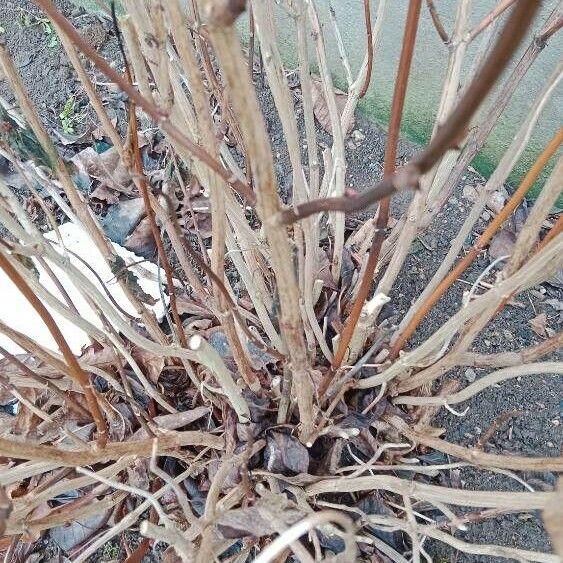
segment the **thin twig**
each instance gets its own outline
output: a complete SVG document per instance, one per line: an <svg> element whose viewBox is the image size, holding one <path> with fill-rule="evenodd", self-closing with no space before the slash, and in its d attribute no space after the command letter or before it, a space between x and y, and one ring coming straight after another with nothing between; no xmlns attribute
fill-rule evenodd
<svg viewBox="0 0 563 563"><path fill-rule="evenodd" d="M549 160L558 149L563 139L563 128L560 128L536 160L509 201L482 234L471 249L450 273L441 282L434 291L420 307L394 343L390 351L390 359L397 358L399 352L404 346L410 337L434 305L451 285L455 282L486 246L495 234L523 199Z"/></svg>
<svg viewBox="0 0 563 563"><path fill-rule="evenodd" d="M111 81L116 83L128 96L131 100L145 111L168 135L231 185L251 206L255 202L255 197L250 187L232 176L220 163L201 147L193 142L168 120L168 115L146 99L98 54L77 31L72 25L58 10L51 0L34 0L37 6L41 8L48 16L72 41L104 74Z"/></svg>
<svg viewBox="0 0 563 563"><path fill-rule="evenodd" d="M384 174L389 177L394 173L396 164L397 145L399 137L400 125L418 26L421 6L421 0L412 0L409 5L403 38L403 42L393 97L388 137L386 144L384 167ZM332 372L342 364L348 349L349 344L359 319L372 283L388 220L390 201L388 197L381 201L376 222L376 232L372 242L367 262L353 306L340 335L338 347L331 365ZM329 375L323 382L320 393L327 389L333 376Z"/></svg>
<svg viewBox="0 0 563 563"><path fill-rule="evenodd" d="M468 34L468 41L471 42L483 31L497 18L517 0L500 0L499 4L476 25Z"/></svg>
<svg viewBox="0 0 563 563"><path fill-rule="evenodd" d="M437 10L434 4L434 0L425 0L432 19L435 28L443 43L447 46L450 42L450 38L444 27Z"/></svg>
<svg viewBox="0 0 563 563"><path fill-rule="evenodd" d="M499 78L529 27L540 3L520 0L515 7L496 44L472 82L455 108L427 147L407 164L401 168L392 176L386 176L373 188L353 197L336 197L313 200L294 208L284 210L273 220L288 225L314 214L325 211L337 211L348 213L361 210L398 191L416 188L422 174L430 170L446 151L457 146L465 134L465 130L476 111Z"/></svg>
<svg viewBox="0 0 563 563"><path fill-rule="evenodd" d="M373 63L373 50L371 18L370 0L364 0L364 15L367 37L367 69L365 79L362 87L358 95L359 99L363 98L367 92L371 79Z"/></svg>

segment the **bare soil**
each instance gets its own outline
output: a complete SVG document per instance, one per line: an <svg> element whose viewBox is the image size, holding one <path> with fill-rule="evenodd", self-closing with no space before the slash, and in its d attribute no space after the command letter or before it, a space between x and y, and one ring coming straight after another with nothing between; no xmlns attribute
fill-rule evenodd
<svg viewBox="0 0 563 563"><path fill-rule="evenodd" d="M486 447L489 452L528 455L559 455L563 446L562 415L563 382L558 377L540 375L511 381L488 389L462 406L470 409L461 418L444 410L436 417L435 425L445 428L447 440L471 446L500 414L512 410L522 411L521 415L504 423ZM76 122L76 132L84 130L92 116L85 97L60 46L48 46L49 38L40 24L27 26L22 23L24 14L39 14L30 0L16 0L5 3L0 14L2 33L33 100L47 126L62 133L60 114L69 98L75 96L83 116ZM462 195L463 185L483 183L484 179L472 171L467 171L455 193L430 230L413 248L391 297L395 315L403 315L420 293L443 259L471 205ZM507 306L475 341L474 350L485 353L513 350L539 343L541 338L530 329L529 321L540 312L547 313L549 326L555 330L562 330L558 314L544 303L546 298L562 299L562 290L546 284L517 297L522 307ZM530 549L549 550L549 542L538 513L531 512L497 518L472 525L467 532L456 532L459 539L482 544L495 543ZM377 124L357 115L354 129L366 136L360 141L347 140L347 184L360 191L370 186L381 176L383 155L386 137L384 130ZM415 334L411 346L420 343L460 308L463 293L489 263L488 255L484 253L438 303ZM56 2L100 51L111 60L120 61L111 23L75 8L64 0ZM272 142L281 192L285 195L291 192L289 160L277 114L268 89L259 87L259 96ZM523 491L524 487L512 478L483 470L464 469L444 474L441 478L445 484L471 489ZM425 547L435 561L482 562L493 563L494 558L459 554L440 544L426 542ZM556 482L552 473L518 475L536 490L552 490ZM124 550L115 542L91 561L125 560ZM406 160L420 147L401 139L398 154L400 162ZM446 375L458 379L465 385L471 375L461 368ZM4 81L0 80L0 95L11 102L13 98ZM395 216L406 207L407 200L394 200L393 209ZM320 141L330 146L330 136L319 129ZM119 104L110 105L119 121L121 117ZM142 561L160 560L156 552ZM476 229L483 230L486 221L481 220ZM34 561L58 561L54 554L52 558ZM353 228L356 219L352 218L347 223ZM301 121L300 107L297 102L296 110ZM484 370L475 370L478 378Z"/></svg>

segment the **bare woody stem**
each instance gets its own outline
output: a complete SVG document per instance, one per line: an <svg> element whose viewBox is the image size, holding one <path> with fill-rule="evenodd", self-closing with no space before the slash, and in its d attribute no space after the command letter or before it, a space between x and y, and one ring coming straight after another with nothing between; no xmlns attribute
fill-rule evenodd
<svg viewBox="0 0 563 563"><path fill-rule="evenodd" d="M106 445L108 437L107 427L96 396L92 388L90 380L76 359L58 326L45 306L10 262L2 251L0 251L0 267L17 287L22 294L32 306L41 318L49 330L68 366L70 374L83 390L90 413L96 425L99 436L98 444L102 447Z"/></svg>
<svg viewBox="0 0 563 563"><path fill-rule="evenodd" d="M77 450L67 450L51 446L20 442L0 437L0 455L11 458L53 462L66 467L86 466L106 462L130 455L135 456L150 457L153 450L154 438L108 443L103 450L96 451L92 448ZM198 431L175 432L171 431L158 436L158 452L160 456L166 451L185 446L202 446L220 450L224 449L225 443L224 438L209 433Z"/></svg>
<svg viewBox="0 0 563 563"><path fill-rule="evenodd" d="M464 138L466 129L471 119L481 104L498 80L507 64L529 28L540 5L539 3L520 0L514 8L493 49L483 64L480 70L466 90L461 100L426 148L410 162L391 176L386 175L375 187L355 197L338 197L313 200L293 208L284 210L274 219L278 222L289 225L299 220L317 213L327 211L339 211L347 213L361 210L398 191L417 188L420 177L434 166L447 150L457 146Z"/></svg>
<svg viewBox="0 0 563 563"><path fill-rule="evenodd" d="M358 95L359 100L364 97L368 89L371 79L373 63L373 51L372 32L371 17L370 0L364 0L364 14L367 37L367 54L368 58L367 63L367 69L365 79L362 87Z"/></svg>
<svg viewBox="0 0 563 563"><path fill-rule="evenodd" d="M426 0L426 3L431 16L432 21L436 30L442 41L447 46L450 42L450 38L444 27L438 12L434 4L434 0Z"/></svg>
<svg viewBox="0 0 563 563"><path fill-rule="evenodd" d="M131 131L130 141L133 160L133 165L136 175L136 183L142 197L145 210L151 231L157 250L160 261L165 273L166 280L170 301L170 307L180 345L185 349L187 346L187 341L180 316L177 307L173 276L170 264L155 217L154 211L152 207L147 180L143 168L137 134L135 106L132 102L129 107L129 119Z"/></svg>
<svg viewBox="0 0 563 563"><path fill-rule="evenodd" d="M241 130L250 159L252 173L257 189L257 208L271 251L271 262L276 280L281 309L281 318L280 327L289 353L293 377L293 387L297 398L302 426L300 436L304 442L312 432L313 420L313 388L308 370L309 366L305 346L298 291L288 236L285 228L268 220L280 212L280 204L274 171L272 153L270 145L256 97L247 73L239 42L232 26L221 26L213 17L213 12L208 11L209 31L226 83ZM206 2L208 8L214 3Z"/></svg>
<svg viewBox="0 0 563 563"><path fill-rule="evenodd" d="M400 125L416 37L421 7L421 0L411 0L407 16L399 65L392 104L389 132L386 147L384 165L384 173L388 176L392 175L395 169L396 153L400 129ZM332 363L332 371L338 369L343 361L350 342L372 283L384 236L384 231L387 225L389 213L389 200L387 196L381 203L376 224L377 231L374 236L366 267L355 302L341 334L338 347ZM321 393L325 390L333 377L329 377L321 388Z"/></svg>
<svg viewBox="0 0 563 563"><path fill-rule="evenodd" d="M196 158L205 164L222 178L252 206L255 202L255 196L250 187L246 184L237 179L206 151L200 146L193 142L168 120L168 115L145 98L114 69L91 47L64 16L58 10L51 0L34 0L37 6L41 8L48 16L72 41L76 47L94 63L107 78L118 85L130 98L133 102L141 108L175 141L191 153Z"/></svg>
<svg viewBox="0 0 563 563"><path fill-rule="evenodd" d="M446 291L476 258L523 199L549 160L555 153L563 141L563 127L556 134L527 173L520 185L509 201L478 239L473 247L449 274L445 277L412 318L409 323L398 337L390 351L390 358L395 359L410 337L431 309Z"/></svg>

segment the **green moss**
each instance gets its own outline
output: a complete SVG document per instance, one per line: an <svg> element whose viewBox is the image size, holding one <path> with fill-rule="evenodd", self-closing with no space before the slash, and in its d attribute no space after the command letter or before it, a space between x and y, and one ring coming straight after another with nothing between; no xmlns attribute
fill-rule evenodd
<svg viewBox="0 0 563 563"><path fill-rule="evenodd" d="M423 146L429 142L432 128L435 117L431 111L420 110L415 112L411 109L405 111L401 124L401 136ZM362 114L387 128L390 117L390 105L384 98L369 94L358 103L358 109ZM521 181L543 148L539 142L531 141L507 180L513 186L517 186ZM486 146L473 160L470 165L486 178L490 177L502 155L500 147L493 148ZM530 199L536 199L541 191L555 164L555 159L553 157L527 194ZM563 195L558 199L557 208L563 208Z"/></svg>

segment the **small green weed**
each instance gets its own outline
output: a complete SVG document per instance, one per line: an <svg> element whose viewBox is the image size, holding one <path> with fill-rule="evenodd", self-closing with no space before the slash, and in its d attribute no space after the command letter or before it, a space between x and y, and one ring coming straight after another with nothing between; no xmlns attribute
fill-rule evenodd
<svg viewBox="0 0 563 563"><path fill-rule="evenodd" d="M48 18L34 14L30 12L20 8L20 14L19 18L21 25L28 28L36 26L40 26L47 38L47 47L53 48L59 44L58 38L55 32L52 24Z"/></svg>
<svg viewBox="0 0 563 563"><path fill-rule="evenodd" d="M75 124L82 118L82 114L76 111L77 107L76 100L74 94L67 99L62 111L59 116L64 134L73 134L75 131Z"/></svg>

